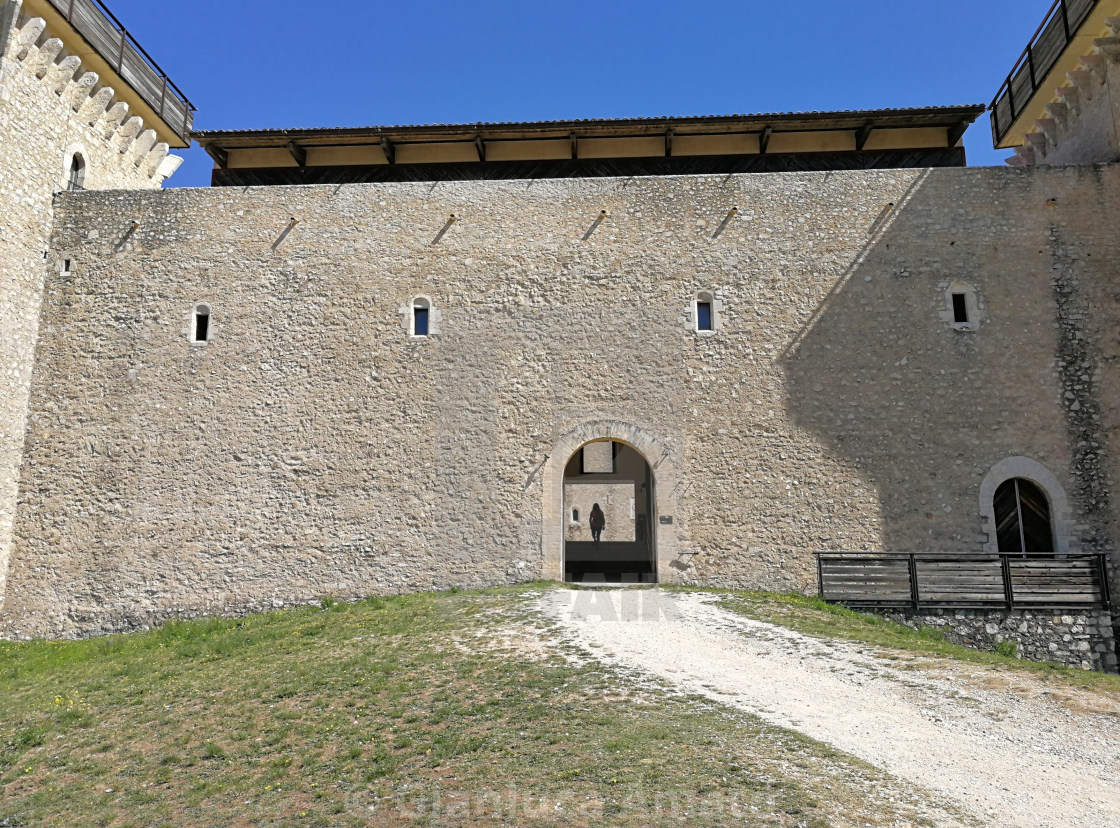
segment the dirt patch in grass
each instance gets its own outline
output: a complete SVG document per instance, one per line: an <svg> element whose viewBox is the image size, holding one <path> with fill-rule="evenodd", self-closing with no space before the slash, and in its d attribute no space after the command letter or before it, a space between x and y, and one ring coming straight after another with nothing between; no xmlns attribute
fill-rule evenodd
<svg viewBox="0 0 1120 828"><path fill-rule="evenodd" d="M541 613L557 621L560 633L598 660L646 676L646 684L662 680L680 693L693 693L834 746L934 794L933 801L953 804L983 823L1023 827L1070 825L1112 828L1120 815L1116 769L1120 764L1120 719L1101 713L1117 707L1111 695L1065 685L1060 699L1051 696L1058 679L1021 665L991 667L942 655L928 656L916 649L891 651L865 641L812 636L727 609L740 598L697 591L640 592L611 588L592 595L585 591L557 590L541 596ZM1072 697L1095 701L1092 710L1078 714L1069 705Z"/></svg>
<svg viewBox="0 0 1120 828"><path fill-rule="evenodd" d="M1090 690L1097 697L1108 697L1120 703L1120 676L1080 670L1058 665L1033 662L995 653L980 651L946 642L942 628L928 627L916 630L871 614L860 613L808 596L670 587L669 591L689 592L700 591L721 596L723 608L753 619L779 625L822 640L841 639L884 649L877 656L894 662L894 668L926 669L936 668L938 662L947 659L955 665L971 663L1006 673L1012 685L1016 674L1029 676L1033 682L1040 679L1051 682L1058 691Z"/></svg>

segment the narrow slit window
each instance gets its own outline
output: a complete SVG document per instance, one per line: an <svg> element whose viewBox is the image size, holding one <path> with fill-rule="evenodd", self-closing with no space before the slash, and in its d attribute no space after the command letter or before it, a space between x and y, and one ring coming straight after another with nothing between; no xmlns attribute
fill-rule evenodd
<svg viewBox="0 0 1120 828"><path fill-rule="evenodd" d="M414 307L414 336L421 336L426 337L429 333L429 319L430 309L427 307L418 305Z"/></svg>
<svg viewBox="0 0 1120 828"><path fill-rule="evenodd" d="M193 335L192 340L196 343L206 343L209 341L210 323L210 308L206 305L196 305L194 315Z"/></svg>
<svg viewBox="0 0 1120 828"><path fill-rule="evenodd" d="M711 301L697 301L697 330L702 331L713 331L712 306Z"/></svg>
<svg viewBox="0 0 1120 828"><path fill-rule="evenodd" d="M573 508L571 514L571 521L574 523L578 523L580 518L580 513L578 508Z"/></svg>
<svg viewBox="0 0 1120 828"><path fill-rule="evenodd" d="M966 294L955 292L952 295L953 315L955 324L969 324L968 310L967 307Z"/></svg>
<svg viewBox="0 0 1120 828"><path fill-rule="evenodd" d="M69 191L83 190L84 172L84 163L80 154L76 153L72 156L67 185Z"/></svg>

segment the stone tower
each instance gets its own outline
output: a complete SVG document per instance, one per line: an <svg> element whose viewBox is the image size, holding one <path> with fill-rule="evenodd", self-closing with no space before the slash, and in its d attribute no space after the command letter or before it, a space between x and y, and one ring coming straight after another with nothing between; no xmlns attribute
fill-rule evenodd
<svg viewBox="0 0 1120 828"><path fill-rule="evenodd" d="M158 189L182 162L169 150L189 146L192 107L105 7L93 0L0 0L0 600L4 595L26 420L26 411L45 277L48 271L66 272L74 263L47 259L55 193L67 189Z"/></svg>

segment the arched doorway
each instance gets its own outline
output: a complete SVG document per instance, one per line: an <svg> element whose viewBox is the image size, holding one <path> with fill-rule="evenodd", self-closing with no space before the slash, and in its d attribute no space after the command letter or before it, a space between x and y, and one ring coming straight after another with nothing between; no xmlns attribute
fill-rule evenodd
<svg viewBox="0 0 1120 828"><path fill-rule="evenodd" d="M1054 553L1054 536L1049 503L1044 492L1030 480L1016 477L1006 480L996 489L993 500L998 548L1000 553Z"/></svg>
<svg viewBox="0 0 1120 828"><path fill-rule="evenodd" d="M654 474L645 457L633 447L621 441L601 439L591 441L578 448L568 460L564 468L562 522L564 581L580 583L655 583L657 579ZM604 519L600 532L595 533L596 523L592 515L596 506Z"/></svg>
<svg viewBox="0 0 1120 828"><path fill-rule="evenodd" d="M582 446L599 441L619 442L634 449L651 465L656 481L652 494L654 505L650 518L656 529L652 541L657 582L666 583L678 580L680 555L682 550L681 523L678 519L678 494L681 489L681 481L672 444L663 437L638 426L618 420L603 419L584 422L558 438L539 471L542 497L541 536L542 573L546 579L563 580L565 576L565 529L569 516L565 515L564 500L565 471L569 462ZM526 488L533 484L537 472L532 472L526 482Z"/></svg>
<svg viewBox="0 0 1120 828"><path fill-rule="evenodd" d="M991 468L980 484L978 504L982 530L988 536L983 548L986 553L1006 552L1021 553L1026 546L1026 552L1043 552L1049 550L1057 554L1077 553L1082 548L1077 533L1078 528L1062 483L1043 464L1027 456L1013 456L1002 459ZM1033 526L1029 533L1020 531L1023 526ZM1029 548L1038 545L1041 549ZM1021 511L1025 517L1020 520Z"/></svg>

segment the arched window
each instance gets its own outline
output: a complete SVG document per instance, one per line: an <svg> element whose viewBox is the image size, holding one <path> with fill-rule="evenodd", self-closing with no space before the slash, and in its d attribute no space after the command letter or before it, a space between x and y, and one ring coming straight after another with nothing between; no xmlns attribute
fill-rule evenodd
<svg viewBox="0 0 1120 828"><path fill-rule="evenodd" d="M1049 502L1044 492L1034 483L1024 478L1012 478L1002 483L996 490L993 500L998 547L1000 553L1054 553L1054 541Z"/></svg>
<svg viewBox="0 0 1120 828"><path fill-rule="evenodd" d="M72 156L68 172L67 189L73 191L84 189L85 169L86 165L81 154L75 151Z"/></svg>
<svg viewBox="0 0 1120 828"><path fill-rule="evenodd" d="M205 303L199 303L195 305L192 317L192 329L191 340L193 344L205 344L210 341L211 329L210 321L211 309L209 305Z"/></svg>
<svg viewBox="0 0 1120 828"><path fill-rule="evenodd" d="M425 297L418 297L413 300L412 306L411 323L411 335L415 337L428 337L430 330L430 320L431 304L430 300Z"/></svg>

